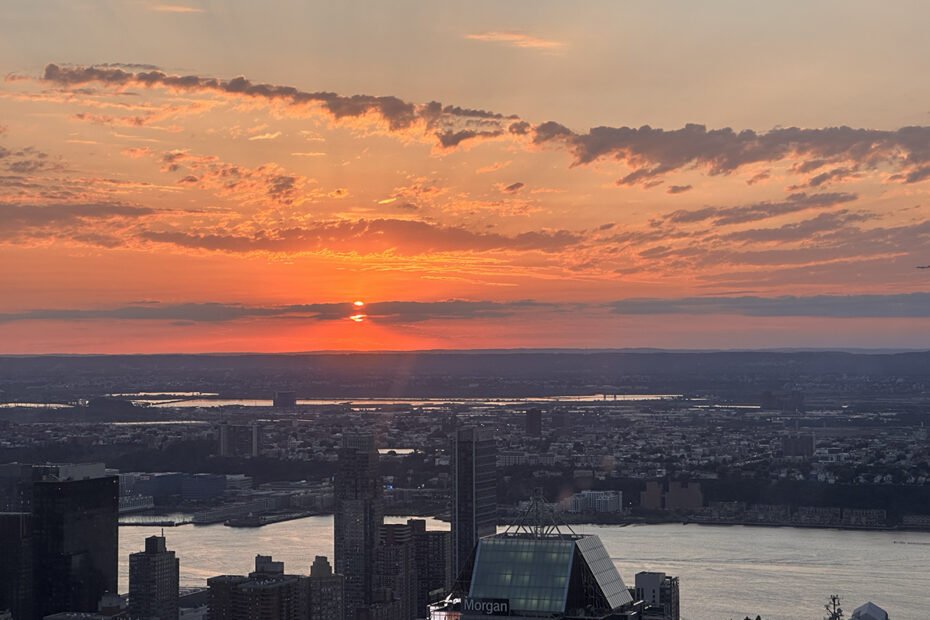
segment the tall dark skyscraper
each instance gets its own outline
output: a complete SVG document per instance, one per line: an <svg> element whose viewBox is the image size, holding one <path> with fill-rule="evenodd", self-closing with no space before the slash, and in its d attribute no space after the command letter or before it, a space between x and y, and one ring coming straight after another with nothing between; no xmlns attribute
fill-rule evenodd
<svg viewBox="0 0 930 620"><path fill-rule="evenodd" d="M417 610L418 592L418 568L416 562L416 551L411 525L387 524L381 527L381 540L375 551L375 577L376 587L390 589L394 599L400 602L400 618L407 620L425 616L425 607L421 610Z"/></svg>
<svg viewBox="0 0 930 620"><path fill-rule="evenodd" d="M309 586L309 620L344 620L344 596L345 580L342 575L334 574L326 556L316 556L310 569Z"/></svg>
<svg viewBox="0 0 930 620"><path fill-rule="evenodd" d="M427 531L425 519L408 519L407 524L411 529L414 546L417 579L415 612L419 618L424 616L429 603L447 594L451 584L451 552L450 545L451 537L449 531Z"/></svg>
<svg viewBox="0 0 930 620"><path fill-rule="evenodd" d="M174 552L167 550L165 536L152 536L145 539L145 551L129 554L129 617L159 620L177 620L179 615L179 561Z"/></svg>
<svg viewBox="0 0 930 620"><path fill-rule="evenodd" d="M34 541L35 615L40 617L63 611L97 612L97 603L105 592L117 593L119 480L117 476L107 475L102 464L38 466L33 468L32 499Z"/></svg>
<svg viewBox="0 0 930 620"><path fill-rule="evenodd" d="M452 470L453 486L452 509L452 573L457 577L479 538L495 534L496 530L497 480L496 473L496 449L494 437L489 431L466 427L458 430L454 436L452 448Z"/></svg>
<svg viewBox="0 0 930 620"><path fill-rule="evenodd" d="M379 459L373 436L366 434L346 434L343 439L334 486L334 556L336 573L345 576L345 620L354 620L359 609L371 604L374 585L374 556L383 520L383 488L378 463Z"/></svg>
<svg viewBox="0 0 930 620"><path fill-rule="evenodd" d="M542 411L537 408L531 408L526 411L525 427L525 431L528 436L540 437L542 433Z"/></svg>
<svg viewBox="0 0 930 620"><path fill-rule="evenodd" d="M30 512L32 497L32 465L19 463L0 464L0 512Z"/></svg>
<svg viewBox="0 0 930 620"><path fill-rule="evenodd" d="M30 513L16 512L2 512L0 516L0 611L9 610L14 620L24 619L29 620L33 617L33 552L32 517Z"/></svg>

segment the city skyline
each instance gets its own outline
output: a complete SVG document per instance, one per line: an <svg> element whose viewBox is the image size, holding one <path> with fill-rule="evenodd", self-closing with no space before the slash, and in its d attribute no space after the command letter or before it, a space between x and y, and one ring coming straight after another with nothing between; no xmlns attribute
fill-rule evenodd
<svg viewBox="0 0 930 620"><path fill-rule="evenodd" d="M245 2L34 3L16 0L1 7L0 175L0 277L0 333L6 354L597 347L728 348L809 347L916 348L930 346L929 293L930 219L924 199L930 176L930 88L911 76L923 74L930 53L921 27L930 9L913 1L882 8L866 2L761 7L720 2L691 5L593 2L577 8L554 2L473 3L466 7L405 1L385 6L277 1L257 7Z"/></svg>

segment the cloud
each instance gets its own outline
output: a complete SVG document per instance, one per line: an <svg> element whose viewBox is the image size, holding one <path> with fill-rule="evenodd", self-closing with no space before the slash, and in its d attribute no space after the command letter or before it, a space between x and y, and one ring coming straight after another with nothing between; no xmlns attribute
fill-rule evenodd
<svg viewBox="0 0 930 620"><path fill-rule="evenodd" d="M709 175L727 175L756 164L772 164L785 160L793 160L792 173L807 175L829 165L829 169L806 180L807 186L818 187L886 166L894 172L887 181L916 184L930 178L930 127L910 126L894 130L858 129L845 126L818 128L778 128L763 132L727 128L711 129L699 124L688 124L678 129L615 127L595 127L581 134L553 121L533 125L517 117L486 110L463 108L434 101L417 105L392 96L342 95L330 92L307 92L288 86L254 83L242 76L227 80L206 77L170 75L158 70L132 72L116 66L73 67L50 64L45 67L44 80L69 89L96 82L119 92L128 88L163 88L176 91L207 93L283 106L298 116L321 111L335 123L352 121L359 129L394 132L408 138L433 142L441 151L506 137L530 148L549 147L565 149L574 156L572 166L586 165L603 159L621 163L630 170L616 182L621 185L655 186L670 174L696 168ZM494 32L470 36L482 40L530 45L538 40L523 34ZM97 122L141 123L152 122L147 115L116 119L102 115L85 115L85 119ZM151 112L159 116L200 113L205 109L179 108ZM753 184L769 177L770 171L757 172L746 182Z"/></svg>
<svg viewBox="0 0 930 620"><path fill-rule="evenodd" d="M678 194L687 192L692 189L692 185L674 185L670 186L666 189L666 193L671 194Z"/></svg>
<svg viewBox="0 0 930 620"><path fill-rule="evenodd" d="M80 235L90 234L81 230L108 222L124 223L152 215L157 212L151 208L114 203L78 204L57 204L37 205L0 202L0 241L9 242L20 242L28 238L74 238ZM102 245L107 236L100 235L96 237L86 236L77 240L95 245Z"/></svg>
<svg viewBox="0 0 930 620"><path fill-rule="evenodd" d="M475 174L483 174L493 172L501 169L511 164L513 160L508 160L501 162L495 162L487 166L481 167L475 170Z"/></svg>
<svg viewBox="0 0 930 620"><path fill-rule="evenodd" d="M594 127L584 134L576 133L564 126L550 121L535 127L533 141L536 145L556 144L567 148L575 157L574 166L589 164L599 159L611 159L623 162L633 171L618 183L628 184L696 166L711 175L729 174L751 164L776 162L788 158L802 160L797 172L809 172L828 163L850 162L866 168L874 168L881 164L901 168L912 173L930 161L930 127L909 126L894 130L858 129L843 126L818 129L780 128L761 133L749 130L737 132L729 128L709 130L703 125L689 123L680 129L666 130L644 126L639 128L623 127ZM918 174L903 178L904 182L916 182L923 179Z"/></svg>
<svg viewBox="0 0 930 620"><path fill-rule="evenodd" d="M522 182L516 182L509 185L500 187L500 192L508 194L515 194L525 187L525 184Z"/></svg>
<svg viewBox="0 0 930 620"><path fill-rule="evenodd" d="M715 314L755 316L759 317L800 316L828 318L930 318L930 293L909 293L896 295L806 296L786 296L770 298L752 296L732 297L694 297L675 299L631 299L614 302L610 304L613 313L631 315L656 314L695 314L700 315Z"/></svg>
<svg viewBox="0 0 930 620"><path fill-rule="evenodd" d="M807 183L809 187L817 187L828 183L845 180L851 178L858 177L856 168L849 167L840 167L824 173L819 174L809 179Z"/></svg>
<svg viewBox="0 0 930 620"><path fill-rule="evenodd" d="M930 178L930 166L923 166L913 170L904 177L905 183L915 183L923 181Z"/></svg>
<svg viewBox="0 0 930 620"><path fill-rule="evenodd" d="M151 64L139 63L128 63L117 62L113 63L101 63L94 66L105 68L116 68L125 69L131 71L153 71L162 69L159 66Z"/></svg>
<svg viewBox="0 0 930 620"><path fill-rule="evenodd" d="M663 219L669 223L682 224L702 222L710 220L717 226L745 223L811 209L832 207L844 203L854 201L858 198L857 194L840 192L815 194L797 193L789 195L786 200L777 202L766 201L745 205L725 207L706 207L695 210L679 210L665 215Z"/></svg>
<svg viewBox="0 0 930 620"><path fill-rule="evenodd" d="M408 324L434 320L476 320L508 317L526 313L551 312L601 312L605 309L614 314L629 315L684 314L693 315L737 315L763 317L876 318L930 318L930 293L912 293L899 295L811 296L789 296L768 298L755 296L725 297L694 297L674 299L628 299L605 303L579 303L565 304L523 300L499 302L459 300L455 299L429 302L413 301L390 301L369 303L364 306L365 320L386 323ZM314 303L266 306L219 302L167 304L158 302L101 309L33 309L20 312L0 313L0 323L23 321L159 321L185 325L259 319L313 321L345 321L359 310L349 301L338 303Z"/></svg>
<svg viewBox="0 0 930 620"><path fill-rule="evenodd" d="M849 224L871 220L878 216L870 213L853 213L844 209L833 212L822 213L812 218L796 222L785 224L779 227L742 230L723 235L720 239L748 243L771 242L794 242L814 239L816 234L835 231Z"/></svg>
<svg viewBox="0 0 930 620"><path fill-rule="evenodd" d="M180 105L167 105L154 107L150 106L115 106L121 108L138 109L142 108L146 111L141 114L126 116L120 116L109 114L94 114L83 112L74 114L70 117L74 120L89 122L100 125L137 127L152 126L157 122L188 115L198 115L208 111L217 105L213 102L201 101ZM180 128L172 127L160 127L161 129L171 131L180 131ZM91 101L82 101L81 105L90 105Z"/></svg>
<svg viewBox="0 0 930 620"><path fill-rule="evenodd" d="M468 34L466 38L472 40L500 43L508 46L522 48L539 49L553 51L560 50L565 47L564 43L548 40L517 32L490 31L490 32L475 34Z"/></svg>
<svg viewBox="0 0 930 620"><path fill-rule="evenodd" d="M216 156L194 155L185 150L175 150L162 153L160 159L163 172L188 172L178 180L177 184L184 187L194 187L214 192L218 195L232 197L246 203L272 203L281 206L291 205L298 206L311 197L319 197L319 193L312 194L306 191L307 187L315 183L313 179L300 175L290 173L276 163L272 162L253 168L220 162Z"/></svg>
<svg viewBox="0 0 930 620"><path fill-rule="evenodd" d="M792 286L804 283L822 286L826 282L855 282L860 285L886 286L893 282L913 284L910 273L912 265L930 254L930 220L894 226L863 226L859 224L879 219L877 215L869 213L855 213L839 210L798 222L771 228L752 229L724 234L714 231L685 233L676 229L668 233L658 228L651 233L632 232L617 241L643 246L651 242L656 244L641 250L635 249L634 268L620 267L617 273L631 273L641 269L657 269L671 273L698 273L703 280L759 285L765 281ZM864 277L868 265L871 281Z"/></svg>
<svg viewBox="0 0 930 620"><path fill-rule="evenodd" d="M186 248L233 253L267 252L282 253L315 252L325 250L342 253L374 254L388 252L403 255L455 252L507 251L524 252L528 251L557 252L582 241L582 235L565 230L524 232L510 236L496 233L473 232L461 227L446 227L420 221L392 219L363 219L355 221L323 222L304 227L296 227L246 234L219 232L150 231L139 234L143 240Z"/></svg>
<svg viewBox="0 0 930 620"><path fill-rule="evenodd" d="M528 122L524 121L520 121L512 123L508 126L508 130L510 134L520 136L525 135L529 133L532 126Z"/></svg>
<svg viewBox="0 0 930 620"><path fill-rule="evenodd" d="M179 5L171 5L159 4L150 6L150 10L159 12L182 13L203 13L205 9Z"/></svg>
<svg viewBox="0 0 930 620"><path fill-rule="evenodd" d="M282 131L272 132L252 136L247 139L250 141L257 141L274 140L282 135Z"/></svg>
<svg viewBox="0 0 930 620"><path fill-rule="evenodd" d="M436 134L442 148L453 148L458 146L467 140L473 140L482 138L487 139L495 138L503 135L503 131L477 131L469 129L455 131L446 131Z"/></svg>
<svg viewBox="0 0 930 620"><path fill-rule="evenodd" d="M464 141L503 135L509 120L515 118L488 111L446 106L434 101L423 105L416 105L392 96L353 95L345 96L330 92L306 92L288 86L254 83L242 76L227 80L192 75L186 76L170 75L158 70L134 72L115 67L83 66L63 66L47 64L43 77L45 81L69 88L90 83L99 83L109 88L118 90L130 87L171 89L176 91L209 93L285 105L290 109L305 114L312 110L322 110L335 122L356 119L366 123L373 119L383 122L389 132L404 132L438 141L440 148L454 148ZM465 128L463 124L480 119L486 126L481 130Z"/></svg>
<svg viewBox="0 0 930 620"><path fill-rule="evenodd" d="M48 154L33 147L29 147L13 150L0 146L0 168L19 175L31 175L42 171L61 170L62 166L60 160L51 158Z"/></svg>
<svg viewBox="0 0 930 620"><path fill-rule="evenodd" d="M129 147L131 148L126 148L120 151L121 154L127 157L132 158L142 158L147 156L151 153L149 147Z"/></svg>
<svg viewBox="0 0 930 620"><path fill-rule="evenodd" d="M0 314L0 323L23 321L57 321L120 320L168 321L173 324L218 323L255 318L328 321L345 320L359 311L351 302L298 304L275 306L256 306L233 303L195 303L167 304L148 302L144 305L133 304L109 309L35 309L22 312ZM375 302L364 305L366 320L395 323L412 323L433 320L466 320L507 316L531 310L559 309L560 305L526 300L507 302L452 300L430 302L402 301Z"/></svg>

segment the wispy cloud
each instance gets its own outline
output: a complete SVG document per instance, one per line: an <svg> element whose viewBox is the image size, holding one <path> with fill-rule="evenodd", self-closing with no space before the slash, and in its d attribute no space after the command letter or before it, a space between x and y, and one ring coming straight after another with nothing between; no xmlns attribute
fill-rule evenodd
<svg viewBox="0 0 930 620"><path fill-rule="evenodd" d="M565 44L561 42L539 38L522 33L502 31L490 31L485 33L467 34L466 39L499 43L513 47L539 49L555 51L564 49Z"/></svg>
<svg viewBox="0 0 930 620"><path fill-rule="evenodd" d="M857 200L857 194L842 192L807 194L802 192L789 195L785 200L776 202L767 201L745 205L722 207L710 206L695 210L680 210L667 214L664 219L670 223L681 224L704 222L711 219L716 226L739 224L760 220L812 209L823 209Z"/></svg>
<svg viewBox="0 0 930 620"><path fill-rule="evenodd" d="M160 12L181 13L203 13L204 9L200 8L178 5L156 4L158 5L151 5L149 9Z"/></svg>
<svg viewBox="0 0 930 620"><path fill-rule="evenodd" d="M279 131L275 132L271 132L252 136L247 139L251 141L256 141L273 140L281 136L282 132Z"/></svg>

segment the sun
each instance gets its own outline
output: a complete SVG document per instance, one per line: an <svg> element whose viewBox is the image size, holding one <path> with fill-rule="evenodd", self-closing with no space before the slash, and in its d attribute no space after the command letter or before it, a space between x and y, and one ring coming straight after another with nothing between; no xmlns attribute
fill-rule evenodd
<svg viewBox="0 0 930 620"><path fill-rule="evenodd" d="M360 308L364 306L365 304L365 302L358 300L357 300L353 302L353 306Z"/></svg>

